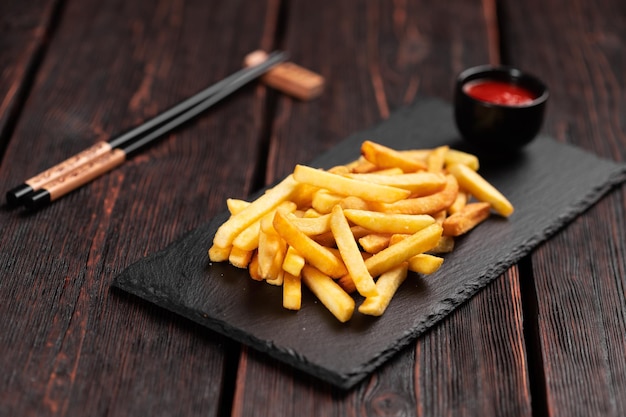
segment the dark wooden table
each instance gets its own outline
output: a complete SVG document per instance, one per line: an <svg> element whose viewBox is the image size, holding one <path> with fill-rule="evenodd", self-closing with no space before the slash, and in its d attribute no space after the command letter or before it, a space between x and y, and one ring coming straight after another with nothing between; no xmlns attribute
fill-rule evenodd
<svg viewBox="0 0 626 417"><path fill-rule="evenodd" d="M375 415L626 416L626 193L619 187L400 353L354 389L344 392L137 298L110 291L113 279L132 263L163 248L224 209L226 197L244 197L289 173L296 163L306 162L351 134L375 124L423 94L449 100L455 75L466 67L486 63L505 63L540 74L552 91L544 133L617 162L626 159L626 4L621 0L379 1L239 1L7 0L0 3L0 181L5 190L90 145L129 128L239 68L244 55L255 49L285 49L295 62L322 74L328 82L324 95L312 102L299 102L255 82L125 165L32 215L3 206L0 210L0 415L161 416Z"/></svg>

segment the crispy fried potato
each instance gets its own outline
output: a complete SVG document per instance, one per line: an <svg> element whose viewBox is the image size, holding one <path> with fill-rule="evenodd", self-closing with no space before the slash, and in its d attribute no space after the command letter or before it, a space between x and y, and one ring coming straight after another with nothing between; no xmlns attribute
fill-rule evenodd
<svg viewBox="0 0 626 417"><path fill-rule="evenodd" d="M296 276L300 275L301 271L305 264L305 259L299 254L295 248L289 246L286 253L285 257L283 261L282 269L286 272L292 275Z"/></svg>
<svg viewBox="0 0 626 417"><path fill-rule="evenodd" d="M371 296L377 294L376 286L373 279L368 270L353 235L347 220L341 207L338 205L333 209L330 223L332 232L345 265L353 281L358 292L364 296Z"/></svg>
<svg viewBox="0 0 626 417"><path fill-rule="evenodd" d="M380 168L399 168L406 172L414 172L428 169L427 168L426 164L406 156L400 152L380 144L370 141L363 141L361 148L361 153L363 157L375 165Z"/></svg>
<svg viewBox="0 0 626 417"><path fill-rule="evenodd" d="M288 244L296 249L309 263L317 268L324 273L332 277L339 277L347 273L347 271L341 259L336 256L332 251L327 248L322 246L307 236L291 223L285 214L277 211L273 221L274 227L278 233Z"/></svg>
<svg viewBox="0 0 626 417"><path fill-rule="evenodd" d="M462 164L453 164L447 168L452 175L456 177L461 187L466 190L474 197L480 201L489 202L496 212L505 217L510 216L514 211L514 207L505 196L479 174L466 166Z"/></svg>
<svg viewBox="0 0 626 417"><path fill-rule="evenodd" d="M387 233L371 233L358 239L359 244L366 252L374 254L388 247L390 243L391 235Z"/></svg>
<svg viewBox="0 0 626 417"><path fill-rule="evenodd" d="M491 204L484 202L466 204L464 208L448 217L443 221L443 234L447 236L459 236L466 233L485 220L490 216Z"/></svg>
<svg viewBox="0 0 626 417"><path fill-rule="evenodd" d="M445 176L439 173L421 171L421 172L393 175L378 172L361 174L346 174L345 176L361 181L368 182L405 189L410 191L412 196L427 195L437 192L443 189L446 184Z"/></svg>
<svg viewBox="0 0 626 417"><path fill-rule="evenodd" d="M403 261L403 263L389 270L381 275L376 282L377 295L367 297L364 301L358 308L359 313L375 316L381 316L388 306L394 294L407 277L407 263Z"/></svg>
<svg viewBox="0 0 626 417"><path fill-rule="evenodd" d="M435 272L440 268L444 261L444 258L429 254L419 254L409 259L408 264L408 268L409 270L420 274L427 275L431 274Z"/></svg>
<svg viewBox="0 0 626 417"><path fill-rule="evenodd" d="M414 233L435 222L434 217L427 215L395 214L375 212L371 211L348 209L344 211L345 215L351 222L374 232L383 233Z"/></svg>
<svg viewBox="0 0 626 417"><path fill-rule="evenodd" d="M404 189L359 181L336 174L302 165L297 165L292 176L298 181L326 189L333 193L345 196L354 196L369 200L383 201L389 203L401 200L409 196L410 192Z"/></svg>
<svg viewBox="0 0 626 417"><path fill-rule="evenodd" d="M409 198L393 203L372 202L370 205L374 210L386 213L413 214L433 214L448 208L455 200L458 192L459 186L455 177L449 174L446 178L446 184L443 190L434 194L413 198Z"/></svg>
<svg viewBox="0 0 626 417"><path fill-rule="evenodd" d="M432 224L405 239L379 252L366 260L365 263L371 275L375 277L396 266L406 261L417 254L426 252L436 246L442 234L442 227L437 224Z"/></svg>
<svg viewBox="0 0 626 417"><path fill-rule="evenodd" d="M348 321L352 317L355 306L355 300L348 294L331 278L314 267L306 264L302 271L301 279L304 283L316 296L324 305L339 321L344 322Z"/></svg>
<svg viewBox="0 0 626 417"><path fill-rule="evenodd" d="M298 185L293 175L289 175L281 182L253 202L240 212L232 216L218 228L214 238L214 245L221 248L230 247L238 234L255 221L259 219L265 214L277 207L280 203L289 199Z"/></svg>
<svg viewBox="0 0 626 417"><path fill-rule="evenodd" d="M445 162L445 158L449 150L449 146L441 146L436 148L431 151L427 158L427 171L435 173L439 173L443 171Z"/></svg>
<svg viewBox="0 0 626 417"><path fill-rule="evenodd" d="M283 307L290 310L300 310L301 306L301 278L299 275L295 276L285 271L283 278Z"/></svg>

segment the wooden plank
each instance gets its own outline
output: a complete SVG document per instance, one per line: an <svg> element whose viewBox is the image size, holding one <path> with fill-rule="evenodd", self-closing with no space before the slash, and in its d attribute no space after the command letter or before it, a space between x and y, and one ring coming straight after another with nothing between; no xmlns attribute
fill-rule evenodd
<svg viewBox="0 0 626 417"><path fill-rule="evenodd" d="M0 75L0 155L8 142L10 134L18 117L21 107L29 92L32 76L36 72L41 56L45 50L45 41L54 24L55 16L59 2L52 0L44 0L26 3L18 0L7 0L0 3L0 25L2 32L0 39L0 67L2 71Z"/></svg>
<svg viewBox="0 0 626 417"><path fill-rule="evenodd" d="M465 67L490 61L486 20L481 2L436 3L422 4L398 2L333 2L293 3L288 10L289 24L286 31L286 44L296 62L321 73L328 81L326 93L316 101L307 104L280 98L273 129L267 181L273 181L289 173L296 162L305 162L355 132L386 118L393 110L409 103L420 93L450 99L455 74ZM294 410L306 410L311 415L397 415L413 413L420 415L455 414L501 414L530 415L530 403L522 329L519 281L516 269L512 269L387 364L382 369L352 391L344 393L335 392L328 386L247 350L242 353L232 414L236 416L279 414L294 414Z"/></svg>
<svg viewBox="0 0 626 417"><path fill-rule="evenodd" d="M545 369L546 406L552 416L585 416L590 415L621 416L626 414L626 358L623 351L626 341L626 255L625 192L623 186L607 197L537 251L533 259L537 306L539 344ZM504 2L512 64L527 67L545 79L551 90L548 118L544 129L560 140L572 143L604 157L619 161L626 160L626 135L624 123L626 89L623 51L626 32L624 3L616 0L605 0L597 2L548 0L550 1ZM547 47L537 48L537 42L543 42Z"/></svg>
<svg viewBox="0 0 626 417"><path fill-rule="evenodd" d="M237 349L230 342L152 306L110 291L110 281L130 263L158 250L223 209L226 197L248 195L259 156L256 145L264 117L264 98L250 86L194 122L168 136L164 141L107 175L34 214L5 210L0 213L2 228L0 260L2 300L0 327L0 415L181 415L221 413L222 381L229 350ZM16 184L43 169L162 110L240 68L244 55L259 46L259 40L273 38L276 7L264 2L183 2L163 0L155 2L67 2L27 103L7 149L0 175L0 184Z"/></svg>

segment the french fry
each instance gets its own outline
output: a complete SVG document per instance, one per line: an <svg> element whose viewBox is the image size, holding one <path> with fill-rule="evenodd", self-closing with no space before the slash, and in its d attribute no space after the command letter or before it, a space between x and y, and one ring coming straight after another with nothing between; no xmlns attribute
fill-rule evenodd
<svg viewBox="0 0 626 417"><path fill-rule="evenodd" d="M345 196L351 195L362 198L366 200L374 200L389 203L401 200L409 196L410 192L408 190L360 181L349 178L336 174L302 165L297 165L294 171L293 176L295 180L330 190L328 191Z"/></svg>
<svg viewBox="0 0 626 417"><path fill-rule="evenodd" d="M490 214L491 204L484 202L480 202L469 204L459 211L446 218L443 223L443 234L447 236L459 236L466 233L488 218Z"/></svg>
<svg viewBox="0 0 626 417"><path fill-rule="evenodd" d="M384 249L389 246L390 242L391 235L384 233L372 233L358 239L359 244L366 252L374 254Z"/></svg>
<svg viewBox="0 0 626 417"><path fill-rule="evenodd" d="M435 222L434 218L428 215L392 214L369 211L348 209L344 211L345 216L353 223L363 227L374 232L385 233L414 233Z"/></svg>
<svg viewBox="0 0 626 417"><path fill-rule="evenodd" d="M400 152L380 144L370 141L363 141L361 148L361 153L363 157L375 165L380 168L399 168L406 172L413 172L427 169L426 165L405 155Z"/></svg>
<svg viewBox="0 0 626 417"><path fill-rule="evenodd" d="M228 260L232 247L230 245L226 247L220 247L214 244L210 248L208 252L209 259L214 262L223 262Z"/></svg>
<svg viewBox="0 0 626 417"><path fill-rule="evenodd" d="M378 276L388 270L408 260L417 254L426 252L436 246L442 234L442 227L437 224L432 224L405 239L387 248L365 260L366 265L370 274L374 277Z"/></svg>
<svg viewBox="0 0 626 417"><path fill-rule="evenodd" d="M448 175L446 178L446 185L442 191L426 196L413 198L409 198L393 203L371 202L372 209L378 211L386 213L413 214L433 214L448 208L455 201L459 188L459 184L454 176Z"/></svg>
<svg viewBox="0 0 626 417"><path fill-rule="evenodd" d="M236 267L241 268L247 268L248 265L252 257L253 251L249 250L243 250L237 247L233 247L229 255L229 263Z"/></svg>
<svg viewBox="0 0 626 417"><path fill-rule="evenodd" d="M444 261L444 258L429 254L419 254L409 259L408 264L408 269L413 272L425 275L431 274L435 272L440 268Z"/></svg>
<svg viewBox="0 0 626 417"><path fill-rule="evenodd" d="M366 266L357 244L351 231L347 220L342 209L339 205L333 209L330 223L332 232L345 265L353 281L358 292L364 296L371 296L377 294L376 285Z"/></svg>
<svg viewBox="0 0 626 417"><path fill-rule="evenodd" d="M460 211L467 204L469 197L468 193L462 190L458 190L457 196L453 203L452 203L448 209L448 213L453 214Z"/></svg>
<svg viewBox="0 0 626 417"><path fill-rule="evenodd" d="M273 218L275 211L279 209L289 212L293 212L296 208L296 204L290 201L281 202L276 209L269 212L261 218L256 220L237 235L233 242L233 246L243 250L251 251L259 247L259 234L262 220L271 222Z"/></svg>
<svg viewBox="0 0 626 417"><path fill-rule="evenodd" d="M282 269L289 274L296 276L300 275L301 271L305 264L305 259L299 254L295 248L289 246L286 253L285 257L283 261Z"/></svg>
<svg viewBox="0 0 626 417"><path fill-rule="evenodd" d="M479 167L479 159L475 155L465 152L454 149L450 149L446 154L445 159L446 168L454 164L462 164L475 171L478 171Z"/></svg>
<svg viewBox="0 0 626 417"><path fill-rule="evenodd" d="M230 213L234 215L240 212L247 207L250 203L244 200L238 199L231 198L227 199L227 207Z"/></svg>
<svg viewBox="0 0 626 417"><path fill-rule="evenodd" d="M436 246L428 251L428 253L433 254L443 254L452 252L455 246L454 238L450 236L446 236L442 235L438 242Z"/></svg>
<svg viewBox="0 0 626 417"><path fill-rule="evenodd" d="M430 172L437 173L442 172L444 167L445 161L445 157L449 150L449 146L441 146L434 149L430 153L427 158L427 170Z"/></svg>
<svg viewBox="0 0 626 417"><path fill-rule="evenodd" d="M262 281L264 279L260 276L258 268L259 265L258 260L258 252L255 251L252 256L251 260L248 266L248 270L251 278L254 280L258 281Z"/></svg>
<svg viewBox="0 0 626 417"><path fill-rule="evenodd" d="M496 212L505 217L510 216L514 211L514 207L505 196L479 174L475 171L462 164L454 164L448 167L449 172L456 177L461 187L466 190L474 197L480 201L489 202Z"/></svg>
<svg viewBox="0 0 626 417"><path fill-rule="evenodd" d="M301 306L301 279L299 275L295 276L285 271L283 279L283 307L290 310L300 310Z"/></svg>
<svg viewBox="0 0 626 417"><path fill-rule="evenodd" d="M255 221L278 206L280 203L289 199L298 184L291 174L282 181L257 199L240 212L232 216L219 227L214 237L213 245L222 248L230 247L238 234Z"/></svg>
<svg viewBox="0 0 626 417"><path fill-rule="evenodd" d="M407 263L405 262L382 274L378 279L376 283L377 295L367 297L362 304L358 307L358 311L363 314L375 316L381 316L387 308L392 298L401 284L405 281L407 274Z"/></svg>
<svg viewBox="0 0 626 417"><path fill-rule="evenodd" d="M330 312L341 322L346 322L352 317L355 306L355 300L348 294L331 278L314 267L306 264L302 271L301 279L304 283L315 295Z"/></svg>
<svg viewBox="0 0 626 417"><path fill-rule="evenodd" d="M405 189L410 191L412 196L420 196L432 194L441 190L445 187L446 183L445 176L439 173L421 171L412 173L393 175L379 173L381 172L360 174L346 174L347 177L361 181L368 182Z"/></svg>
<svg viewBox="0 0 626 417"><path fill-rule="evenodd" d="M330 214L326 214L318 217L304 217L300 218L293 216L289 216L290 221L302 232L309 236L318 235L325 233L330 231Z"/></svg>
<svg viewBox="0 0 626 417"><path fill-rule="evenodd" d="M278 233L288 244L296 249L309 263L317 268L324 273L332 277L339 277L347 273L347 271L341 259L337 257L334 253L327 248L322 246L307 236L288 220L285 214L277 211L272 224Z"/></svg>

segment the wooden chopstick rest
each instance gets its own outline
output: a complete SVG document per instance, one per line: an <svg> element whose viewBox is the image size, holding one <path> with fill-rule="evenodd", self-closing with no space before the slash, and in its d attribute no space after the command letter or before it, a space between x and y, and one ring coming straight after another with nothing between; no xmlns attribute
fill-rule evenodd
<svg viewBox="0 0 626 417"><path fill-rule="evenodd" d="M290 62L284 62L277 65L264 74L260 79L263 83L271 87L296 98L305 101L313 99L319 96L323 90L325 81L322 76L305 68ZM244 62L244 66L252 66L257 65L267 59L267 53L261 50L257 50L246 55Z"/></svg>

